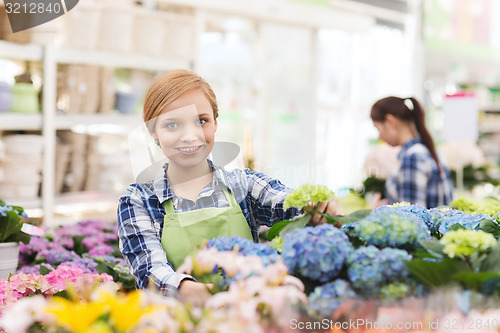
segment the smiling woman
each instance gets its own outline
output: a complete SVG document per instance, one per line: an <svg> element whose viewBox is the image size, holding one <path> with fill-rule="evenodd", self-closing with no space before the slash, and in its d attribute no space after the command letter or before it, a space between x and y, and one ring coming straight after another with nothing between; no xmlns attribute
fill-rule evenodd
<svg viewBox="0 0 500 333"><path fill-rule="evenodd" d="M291 218L299 213L297 208L283 208L283 201L292 190L279 181L261 173L237 169L229 171L215 165L208 157L213 148L217 126L218 109L215 94L205 80L195 73L185 70L174 70L163 74L154 80L145 97L143 117L149 132L168 160L155 178L148 182L130 185L120 198L118 210L119 233L121 250L136 279L136 287L145 288L151 283L158 289L166 293L179 291L180 296L200 301L208 297L207 285L195 282L191 276L174 272L188 256L192 255L203 242L212 238L226 236L238 236L258 242L258 232L261 225L271 226L274 222ZM337 210L336 202L324 202L322 210L336 216ZM323 217L317 213L312 219L314 223L319 223Z"/></svg>

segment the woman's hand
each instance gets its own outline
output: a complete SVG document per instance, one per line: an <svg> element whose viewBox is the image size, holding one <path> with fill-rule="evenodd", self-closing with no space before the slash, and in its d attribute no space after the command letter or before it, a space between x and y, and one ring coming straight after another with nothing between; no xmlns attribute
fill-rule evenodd
<svg viewBox="0 0 500 333"><path fill-rule="evenodd" d="M388 203L387 199L381 199L381 193L377 192L374 196L371 203L371 208L374 209L375 209L381 206L385 205L389 204Z"/></svg>
<svg viewBox="0 0 500 333"><path fill-rule="evenodd" d="M195 305L203 305L208 299L212 295L209 291L213 286L213 284L208 284L200 283L190 280L186 279L180 282L178 293L179 291L179 296L182 301L186 301L190 302Z"/></svg>
<svg viewBox="0 0 500 333"><path fill-rule="evenodd" d="M319 203L316 207L316 212L311 219L313 224L321 224L326 222L326 218L319 213L326 213L333 216L343 215L340 209L337 201L336 198L332 200Z"/></svg>

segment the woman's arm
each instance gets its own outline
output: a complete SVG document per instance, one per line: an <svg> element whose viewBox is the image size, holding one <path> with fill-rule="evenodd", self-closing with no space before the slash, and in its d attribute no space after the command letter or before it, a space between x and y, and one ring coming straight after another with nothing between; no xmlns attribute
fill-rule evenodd
<svg viewBox="0 0 500 333"><path fill-rule="evenodd" d="M148 287L150 281L154 283L156 288L164 293L177 292L180 282L185 279L194 279L190 276L176 273L168 263L165 253L161 244L161 232L160 221L155 221L146 207L141 196L140 190L134 185L131 185L122 196L119 201L118 212L118 234L120 242L120 249L130 269L136 280L136 285L139 289Z"/></svg>

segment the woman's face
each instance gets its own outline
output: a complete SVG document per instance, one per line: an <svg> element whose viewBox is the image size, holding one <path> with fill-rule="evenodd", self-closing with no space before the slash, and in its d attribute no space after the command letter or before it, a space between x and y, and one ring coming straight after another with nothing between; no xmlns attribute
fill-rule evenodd
<svg viewBox="0 0 500 333"><path fill-rule="evenodd" d="M373 121L374 126L375 126L379 133L379 139L383 141L392 146L398 146L397 133L396 129L387 119L384 121Z"/></svg>
<svg viewBox="0 0 500 333"><path fill-rule="evenodd" d="M169 163L186 168L193 168L205 162L213 147L215 134L217 127L217 122L214 117L211 105L201 89L194 89L183 94L173 102L167 106L157 120L153 137L158 140L161 148L166 157L169 159Z"/></svg>

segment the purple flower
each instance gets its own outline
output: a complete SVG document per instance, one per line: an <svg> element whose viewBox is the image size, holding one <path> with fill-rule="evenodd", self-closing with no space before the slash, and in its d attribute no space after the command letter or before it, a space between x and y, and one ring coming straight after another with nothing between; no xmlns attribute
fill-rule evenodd
<svg viewBox="0 0 500 333"><path fill-rule="evenodd" d="M78 254L75 253L75 252L64 249L55 250L49 249L47 250L40 251L36 257L36 261L40 262L41 261L45 261L50 264L56 264L56 265L64 262L79 258Z"/></svg>
<svg viewBox="0 0 500 333"><path fill-rule="evenodd" d="M93 258L93 257L102 256L106 256L112 254L114 251L113 247L110 246L105 244L103 244L92 248L89 250L88 255Z"/></svg>

